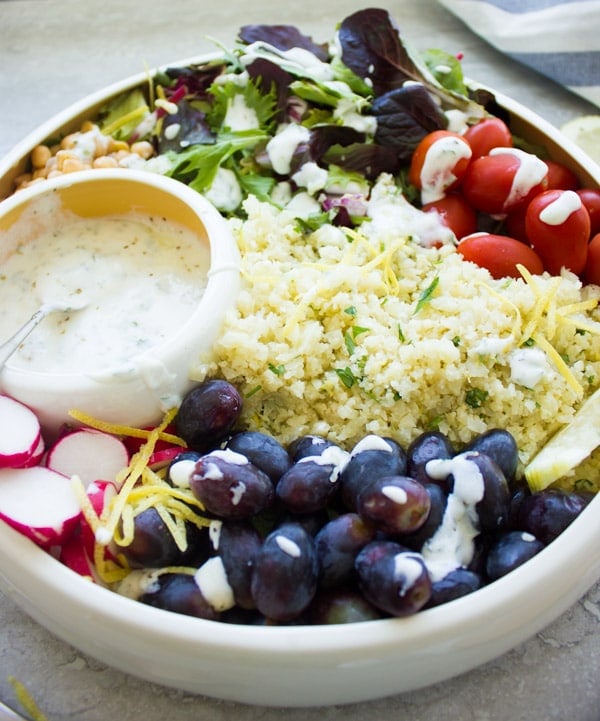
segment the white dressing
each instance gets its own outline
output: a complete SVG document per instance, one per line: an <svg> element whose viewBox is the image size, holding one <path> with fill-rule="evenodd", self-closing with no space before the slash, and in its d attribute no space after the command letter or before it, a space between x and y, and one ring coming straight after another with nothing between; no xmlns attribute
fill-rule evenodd
<svg viewBox="0 0 600 721"><path fill-rule="evenodd" d="M189 230L158 217L148 218L134 214L98 218L74 218L40 234L31 240L15 243L2 262L0 281L0 339L7 339L45 301L85 298L87 305L76 313L61 313L47 317L25 341L9 361L9 365L19 369L49 372L80 372L95 373L132 367L136 357L165 341L187 322L197 307L206 286L210 257L209 246Z"/></svg>
<svg viewBox="0 0 600 721"><path fill-rule="evenodd" d="M548 166L540 159L536 156L517 148L509 147L500 147L491 149L489 154L493 156L496 155L507 154L512 155L519 160L519 166L514 176L510 191L504 204L506 208L511 207L528 194L532 188L542 182L548 171Z"/></svg>
<svg viewBox="0 0 600 721"><path fill-rule="evenodd" d="M470 159L472 152L468 144L459 138L448 134L434 141L426 153L420 177L422 187L421 192L421 197L423 204L439 200L444 197L446 189L456 180L456 176L452 172L458 162L464 159Z"/></svg>
<svg viewBox="0 0 600 721"><path fill-rule="evenodd" d="M299 144L308 141L310 137L310 131L303 126L295 123L291 123L286 126L272 138L267 144L266 151L274 171L279 174L284 175L290 174L291 166L291 161L294 153Z"/></svg>
<svg viewBox="0 0 600 721"><path fill-rule="evenodd" d="M547 225L556 226L562 225L573 213L583 208L581 199L577 193L570 190L565 190L557 198L546 206L539 214L539 219Z"/></svg>
<svg viewBox="0 0 600 721"><path fill-rule="evenodd" d="M235 605L235 600L232 588L229 584L224 566L222 560L218 555L206 561L194 574L194 579L203 597L211 606L215 610L220 612L225 611L231 608Z"/></svg>
<svg viewBox="0 0 600 721"><path fill-rule="evenodd" d="M421 552L432 581L439 581L456 568L469 566L474 554L474 540L480 532L477 513L475 509L476 504L482 500L484 492L484 481L477 464L467 458L465 454L460 454L449 460L438 459L429 461L426 465L426 472L432 478L442 480L452 475L454 479L453 491L449 496L441 525L430 539L425 542Z"/></svg>

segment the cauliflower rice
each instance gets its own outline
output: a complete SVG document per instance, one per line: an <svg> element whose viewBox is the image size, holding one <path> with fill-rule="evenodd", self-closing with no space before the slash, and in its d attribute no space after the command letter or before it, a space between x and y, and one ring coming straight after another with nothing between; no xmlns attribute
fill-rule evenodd
<svg viewBox="0 0 600 721"><path fill-rule="evenodd" d="M372 191L371 218L356 231L325 225L309 234L292 215L251 197L246 202L247 221L232 220L242 256L243 287L235 309L229 314L212 358L204 360L195 370L196 381L216 374L237 385L245 397L243 421L252 428L270 433L285 443L307 433L329 436L348 448L368 433L391 436L405 447L421 432L436 429L448 435L457 448L488 428L505 428L513 434L519 446L521 464L526 464L557 429L570 421L581 402L593 392L600 382L600 314L593 306L600 296L598 286L583 286L575 275L493 280L487 271L463 260L451 242L432 248L422 242L431 229L423 226L424 214L410 208L390 177L383 176ZM597 452L577 473L597 482L600 457Z"/></svg>

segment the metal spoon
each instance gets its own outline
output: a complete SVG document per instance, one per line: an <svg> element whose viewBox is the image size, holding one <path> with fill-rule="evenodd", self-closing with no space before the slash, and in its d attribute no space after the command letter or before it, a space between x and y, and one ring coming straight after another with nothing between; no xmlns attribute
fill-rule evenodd
<svg viewBox="0 0 600 721"><path fill-rule="evenodd" d="M16 351L22 343L44 318L53 313L58 312L73 312L82 309L87 305L87 301L82 299L79 303L75 302L48 302L43 304L21 328L12 336L6 341L0 345L0 370L6 362Z"/></svg>

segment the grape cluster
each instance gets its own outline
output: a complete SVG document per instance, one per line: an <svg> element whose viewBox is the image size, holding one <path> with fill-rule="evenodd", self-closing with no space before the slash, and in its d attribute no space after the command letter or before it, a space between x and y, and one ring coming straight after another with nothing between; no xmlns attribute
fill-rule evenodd
<svg viewBox="0 0 600 721"><path fill-rule="evenodd" d="M265 432L236 429L243 403L235 387L223 380L209 380L198 386L185 398L175 419L176 429L189 446L168 467L167 480L177 486L186 485L204 507L211 526L201 532L189 522L187 550L180 552L158 514L151 508L136 517L133 543L123 550L135 569L154 569L151 582L140 592L139 601L164 609L222 622L260 624L332 624L408 615L459 598L508 573L548 546L574 519L592 498L588 494L550 490L533 495L515 478L518 457L516 440L505 429L488 430L459 451L440 431L423 432L405 450L391 438L368 435L348 451L330 439L303 435L286 448ZM199 570L194 574L177 569L177 565Z"/></svg>

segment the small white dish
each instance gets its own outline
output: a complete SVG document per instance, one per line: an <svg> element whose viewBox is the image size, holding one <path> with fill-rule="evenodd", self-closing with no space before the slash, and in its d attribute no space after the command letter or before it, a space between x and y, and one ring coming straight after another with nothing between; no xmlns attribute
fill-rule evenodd
<svg viewBox="0 0 600 721"><path fill-rule="evenodd" d="M168 335L139 353L135 352L123 363L93 371L31 368L9 359L0 373L0 390L30 406L39 416L43 426L51 432L69 420L69 409L76 408L109 422L146 426L158 421L166 410L177 402L190 387L189 369L201 354L209 351L219 331L225 312L234 303L239 285L239 254L228 224L204 197L183 184L164 176L142 171L117 169L113 170L88 170L61 176L31 186L16 193L0 203L0 252L4 242L23 236L24 240L77 218L103 219L108 216L133 214L137 217L156 216L191 232L191 239L206 246L209 266L205 290L185 321L168 331ZM126 316L132 309L124 307L117 310ZM27 253L27 242L23 242L23 252ZM157 266L155 275L160 276L161 268Z"/></svg>

